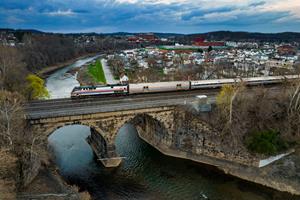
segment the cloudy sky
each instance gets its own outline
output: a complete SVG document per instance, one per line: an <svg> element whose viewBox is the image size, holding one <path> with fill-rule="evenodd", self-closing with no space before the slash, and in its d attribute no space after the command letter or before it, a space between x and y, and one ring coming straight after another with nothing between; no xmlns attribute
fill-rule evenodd
<svg viewBox="0 0 300 200"><path fill-rule="evenodd" d="M223 30L261 32L280 32L289 31L300 32L300 0L196 0L0 0L0 28L12 28L35 29L44 31L61 32L117 32L121 31L128 32L165 32L188 33L199 33L218 30Z"/></svg>

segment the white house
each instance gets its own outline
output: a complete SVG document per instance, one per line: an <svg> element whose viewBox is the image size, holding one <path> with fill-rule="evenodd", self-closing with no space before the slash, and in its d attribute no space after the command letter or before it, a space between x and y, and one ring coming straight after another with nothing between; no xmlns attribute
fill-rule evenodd
<svg viewBox="0 0 300 200"><path fill-rule="evenodd" d="M123 84L127 84L129 80L129 79L124 73L124 75L120 77L120 83Z"/></svg>

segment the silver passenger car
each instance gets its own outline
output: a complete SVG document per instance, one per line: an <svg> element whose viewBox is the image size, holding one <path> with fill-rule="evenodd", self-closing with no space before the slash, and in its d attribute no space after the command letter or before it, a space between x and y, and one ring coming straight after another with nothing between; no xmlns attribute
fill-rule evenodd
<svg viewBox="0 0 300 200"><path fill-rule="evenodd" d="M205 89L221 87L226 84L234 84L236 80L234 79L214 79L210 80L205 80L191 81L191 89L201 89L201 88Z"/></svg>
<svg viewBox="0 0 300 200"><path fill-rule="evenodd" d="M190 82L188 81L174 81L172 82L161 82L145 83L129 84L129 94L145 93L149 93L162 92L172 91L189 90L190 88Z"/></svg>

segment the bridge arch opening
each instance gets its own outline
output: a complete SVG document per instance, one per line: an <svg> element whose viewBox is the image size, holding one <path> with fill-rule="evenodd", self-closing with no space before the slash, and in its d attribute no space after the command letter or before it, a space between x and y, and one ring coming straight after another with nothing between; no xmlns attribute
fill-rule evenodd
<svg viewBox="0 0 300 200"><path fill-rule="evenodd" d="M80 125L68 125L56 129L47 137L48 143L48 148L56 164L59 168L62 174L73 174L77 171L78 172L82 170L83 166L89 163L92 159L93 153L91 148L85 140L90 134L90 129L88 126Z"/></svg>
<svg viewBox="0 0 300 200"><path fill-rule="evenodd" d="M122 156L126 150L126 145L132 145L126 143L128 140L134 142L138 149L140 145L140 140L148 144L157 149L157 145L164 143L165 144L169 141L171 141L171 136L168 131L165 124L162 120L148 114L142 113L144 114L138 114L127 120L116 129L116 135L114 140L116 145L117 152ZM121 141L125 141L125 145L124 144L120 145ZM130 137L128 139L124 137ZM127 149L133 149L132 148Z"/></svg>
<svg viewBox="0 0 300 200"><path fill-rule="evenodd" d="M94 128L87 125L79 124L67 124L69 125L53 127L51 132L47 133L48 152L49 150L51 155L55 163L60 169L60 173L64 176L70 176L75 177L82 176L79 174L85 174L87 170L87 166L97 167L93 163L94 155L93 151L91 147L86 140L91 134L91 130Z"/></svg>

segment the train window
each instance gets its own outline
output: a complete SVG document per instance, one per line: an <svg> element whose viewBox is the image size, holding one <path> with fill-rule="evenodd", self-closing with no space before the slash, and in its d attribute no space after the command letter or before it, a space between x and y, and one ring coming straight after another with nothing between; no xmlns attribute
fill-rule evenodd
<svg viewBox="0 0 300 200"><path fill-rule="evenodd" d="M182 85L181 84L177 84L177 87L181 87Z"/></svg>
<svg viewBox="0 0 300 200"><path fill-rule="evenodd" d="M142 87L145 89L149 89L149 87L147 86Z"/></svg>

